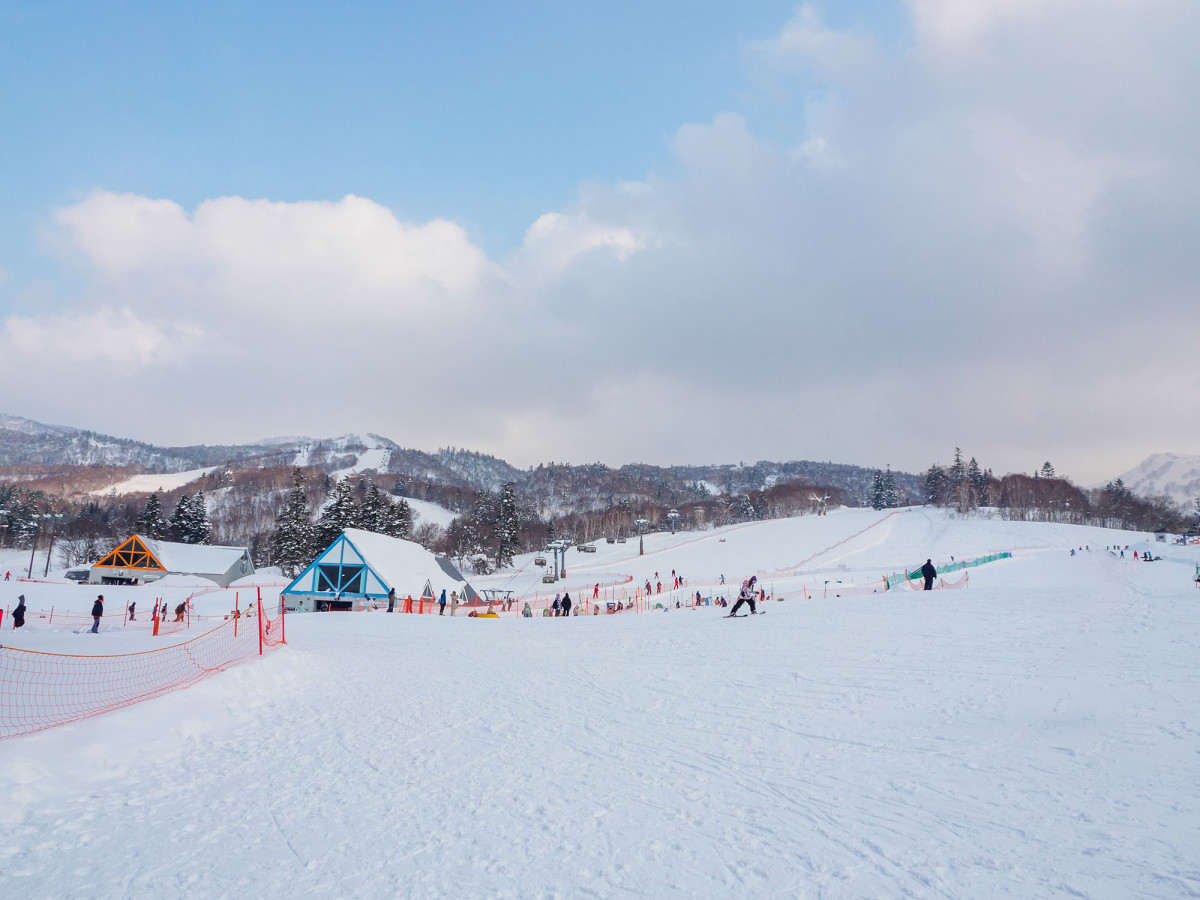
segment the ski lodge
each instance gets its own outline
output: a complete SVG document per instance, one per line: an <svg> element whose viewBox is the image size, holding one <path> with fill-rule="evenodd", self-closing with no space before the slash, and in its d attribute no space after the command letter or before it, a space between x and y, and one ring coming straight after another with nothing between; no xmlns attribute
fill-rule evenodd
<svg viewBox="0 0 1200 900"><path fill-rule="evenodd" d="M91 566L88 582L94 584L136 585L155 581L171 574L203 577L225 588L233 581L254 573L255 568L247 548L188 544L154 540L135 534Z"/></svg>
<svg viewBox="0 0 1200 900"><path fill-rule="evenodd" d="M390 589L394 589L398 600L409 597L431 603L445 590L448 595L456 590L466 603L476 603L478 598L474 590L450 560L435 555L416 543L358 529L345 529L282 593L288 611L361 610L369 600L385 600Z"/></svg>

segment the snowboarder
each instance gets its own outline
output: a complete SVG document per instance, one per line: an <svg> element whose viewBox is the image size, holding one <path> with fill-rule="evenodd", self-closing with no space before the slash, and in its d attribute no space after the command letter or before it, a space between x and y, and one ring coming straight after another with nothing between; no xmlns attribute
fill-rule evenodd
<svg viewBox="0 0 1200 900"><path fill-rule="evenodd" d="M927 559L926 563L922 566L920 572L924 579L924 590L929 591L933 589L933 581L937 574L937 570L932 564L931 559Z"/></svg>
<svg viewBox="0 0 1200 900"><path fill-rule="evenodd" d="M594 587L593 599L597 599L599 595L599 583L596 583Z"/></svg>
<svg viewBox="0 0 1200 900"><path fill-rule="evenodd" d="M128 607L129 621L135 621L135 615L136 601L132 601Z"/></svg>
<svg viewBox="0 0 1200 900"><path fill-rule="evenodd" d="M186 601L179 604L175 607L175 622L183 622L185 617L186 609Z"/></svg>
<svg viewBox="0 0 1200 900"><path fill-rule="evenodd" d="M100 619L103 614L103 607L104 599L102 595L98 596L92 607L91 614L95 621L89 633L98 633L100 623Z"/></svg>
<svg viewBox="0 0 1200 900"><path fill-rule="evenodd" d="M26 611L26 605L24 595L19 595L18 600L18 605L12 610L12 629L23 628Z"/></svg>
<svg viewBox="0 0 1200 900"><path fill-rule="evenodd" d="M444 615L447 601L447 597L446 590L443 588L440 595L439 601L439 615Z"/></svg>
<svg viewBox="0 0 1200 900"><path fill-rule="evenodd" d="M523 608L522 613L522 617L532 617L532 612L529 601L526 601Z"/></svg>
<svg viewBox="0 0 1200 900"><path fill-rule="evenodd" d="M565 593L561 605L562 615L569 617L572 603L569 593Z"/></svg>
<svg viewBox="0 0 1200 900"><path fill-rule="evenodd" d="M758 576L751 576L751 578L743 584L736 603L728 615L731 617L737 614L738 610L744 603L749 605L750 614L756 614L755 595L755 587Z"/></svg>

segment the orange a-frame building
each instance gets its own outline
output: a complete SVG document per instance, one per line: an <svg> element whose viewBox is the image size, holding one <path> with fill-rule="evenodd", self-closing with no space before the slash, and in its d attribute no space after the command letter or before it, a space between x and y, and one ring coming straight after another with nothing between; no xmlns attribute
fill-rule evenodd
<svg viewBox="0 0 1200 900"><path fill-rule="evenodd" d="M185 544L153 540L134 534L91 567L89 582L96 584L139 584L157 580L169 574L197 575L226 586L237 579L253 573L255 569L247 548Z"/></svg>

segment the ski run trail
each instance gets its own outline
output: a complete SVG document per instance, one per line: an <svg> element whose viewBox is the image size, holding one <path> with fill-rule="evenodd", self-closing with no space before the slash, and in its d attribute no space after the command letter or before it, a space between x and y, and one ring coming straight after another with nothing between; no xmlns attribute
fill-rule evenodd
<svg viewBox="0 0 1200 900"><path fill-rule="evenodd" d="M876 579L889 567L1013 548L1015 557L971 569L968 589L824 595L830 574L797 572L783 601L768 600L769 615L728 621L719 607L571 618L483 619L355 613L288 616L288 646L175 693L92 719L0 742L0 896L7 898L142 897L686 898L897 897L1200 897L1200 594L1192 580L1200 549L1155 543L1144 534L975 518L917 509L892 516L860 510L689 534L649 536L642 560L635 541L569 557L577 589L622 575L641 583L656 570L737 582L759 570L829 566L843 583ZM64 632L37 619L15 634L6 615L0 643L57 652L123 652L147 636ZM50 602L87 611L94 588L3 583L0 605L11 608L20 590L33 611ZM1142 564L1103 549L1114 543L1161 551L1163 561ZM534 589L524 560L490 582ZM118 605L129 589L104 589ZM227 603L220 591L196 602Z"/></svg>

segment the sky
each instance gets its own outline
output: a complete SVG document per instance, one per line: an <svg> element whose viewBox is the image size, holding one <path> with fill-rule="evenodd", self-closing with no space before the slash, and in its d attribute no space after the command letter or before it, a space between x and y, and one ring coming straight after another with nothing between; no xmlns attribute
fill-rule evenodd
<svg viewBox="0 0 1200 900"><path fill-rule="evenodd" d="M26 3L9 1L0 7L0 411L165 444L242 442L279 434L380 433L412 448L470 447L524 466L544 461L674 464L817 458L918 471L962 448L998 473L1034 470L1045 460L1082 483L1107 479L1155 452L1200 452L1200 53L1200 5L1191 0L925 0L758 3Z"/></svg>

